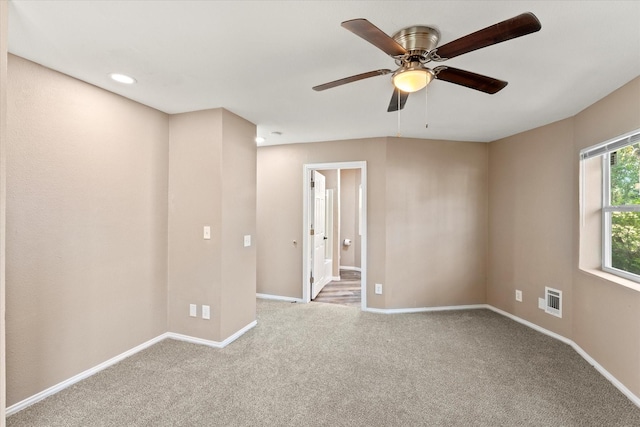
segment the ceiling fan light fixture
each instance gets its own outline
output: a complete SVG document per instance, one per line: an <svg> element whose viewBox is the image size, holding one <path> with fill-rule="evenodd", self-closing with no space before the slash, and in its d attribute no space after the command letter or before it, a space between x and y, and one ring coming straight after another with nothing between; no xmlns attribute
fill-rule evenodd
<svg viewBox="0 0 640 427"><path fill-rule="evenodd" d="M393 83L396 88L403 92L410 93L418 91L422 89L428 85L434 77L433 73L430 69L422 67L420 64L416 65L413 64L408 67L404 67L393 74Z"/></svg>

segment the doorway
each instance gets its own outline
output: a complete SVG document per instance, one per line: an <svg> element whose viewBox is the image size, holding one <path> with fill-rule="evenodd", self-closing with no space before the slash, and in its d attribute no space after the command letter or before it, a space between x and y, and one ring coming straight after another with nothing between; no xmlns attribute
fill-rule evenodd
<svg viewBox="0 0 640 427"><path fill-rule="evenodd" d="M360 307L362 299L361 296L361 274L360 270L347 270L341 269L339 277L326 284L312 302L335 304L354 307Z"/></svg>
<svg viewBox="0 0 640 427"><path fill-rule="evenodd" d="M304 165L303 202L303 301L308 303L318 294L324 285L340 277L340 269L355 270L360 273L360 308L366 310L367 235L366 188L367 178L365 161L351 162L321 163ZM339 192L333 183L325 188L326 178L321 171L330 176L330 171L336 171L339 180L341 173L350 179L349 188L354 201L351 213L348 220L352 225L352 231L346 235L335 231L340 229L340 216L331 214L338 211L339 201ZM346 264L342 263L340 254L344 257Z"/></svg>

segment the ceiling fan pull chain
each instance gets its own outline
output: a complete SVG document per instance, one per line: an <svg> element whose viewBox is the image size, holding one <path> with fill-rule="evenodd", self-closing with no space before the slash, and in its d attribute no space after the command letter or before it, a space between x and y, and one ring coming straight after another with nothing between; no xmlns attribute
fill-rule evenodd
<svg viewBox="0 0 640 427"><path fill-rule="evenodd" d="M425 86L425 128L427 128L429 127L428 108L428 84L426 88Z"/></svg>
<svg viewBox="0 0 640 427"><path fill-rule="evenodd" d="M401 103L400 98L400 94L399 89L395 88L393 89L398 92L397 101L398 106L397 111L397 137L399 137L401 136L400 131L400 118L401 110L400 105Z"/></svg>

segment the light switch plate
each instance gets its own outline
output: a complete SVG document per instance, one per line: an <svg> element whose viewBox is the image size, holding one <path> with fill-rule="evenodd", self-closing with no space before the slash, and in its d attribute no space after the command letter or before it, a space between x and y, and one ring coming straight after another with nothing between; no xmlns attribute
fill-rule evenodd
<svg viewBox="0 0 640 427"><path fill-rule="evenodd" d="M245 235L244 238L244 247L248 247L251 246L251 235Z"/></svg>
<svg viewBox="0 0 640 427"><path fill-rule="evenodd" d="M202 308L202 318L208 320L210 319L210 306L208 305L203 305Z"/></svg>
<svg viewBox="0 0 640 427"><path fill-rule="evenodd" d="M189 307L189 313L190 317L197 317L197 305L195 304L190 304Z"/></svg>
<svg viewBox="0 0 640 427"><path fill-rule="evenodd" d="M211 227L209 226L204 226L203 233L203 237L206 241L207 240L211 239Z"/></svg>
<svg viewBox="0 0 640 427"><path fill-rule="evenodd" d="M382 293L382 284L377 284L376 282L375 287L375 294L381 295Z"/></svg>

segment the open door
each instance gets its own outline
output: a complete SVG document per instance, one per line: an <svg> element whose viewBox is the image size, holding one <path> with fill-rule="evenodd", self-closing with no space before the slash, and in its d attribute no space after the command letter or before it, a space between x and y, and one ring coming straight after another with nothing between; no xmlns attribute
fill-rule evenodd
<svg viewBox="0 0 640 427"><path fill-rule="evenodd" d="M354 161L352 162L340 162L307 164L303 165L303 223L302 232L303 236L302 265L302 302L307 303L316 298L323 287L333 279L330 260L339 265L339 248L335 247L332 252L326 248L330 239L329 232L335 226L339 226L340 221L338 213L333 222L334 226L327 226L327 220L331 223L331 218L327 218L327 207L333 200L339 208L339 196L332 197L330 192L327 196L325 177L320 171L328 171L346 169L360 169L360 181L362 190L358 199L361 217L359 219L360 226L361 284L361 310L367 310L367 192L367 172L366 161ZM339 236L335 235L336 242L340 240Z"/></svg>
<svg viewBox="0 0 640 427"><path fill-rule="evenodd" d="M334 279L333 269L334 235L334 189L327 189L326 192L325 229L325 274L329 282Z"/></svg>
<svg viewBox="0 0 640 427"><path fill-rule="evenodd" d="M311 209L312 251L312 268L311 275L312 279L311 288L311 299L314 299L330 278L326 276L325 259L325 247L327 238L325 229L326 223L325 219L326 207L325 176L314 170L312 174L311 192L313 203L313 209Z"/></svg>

